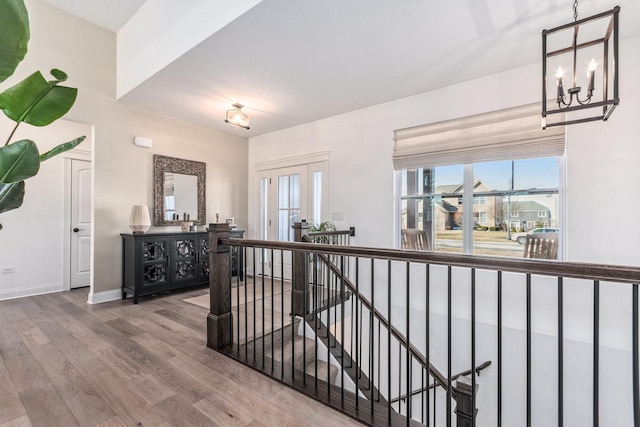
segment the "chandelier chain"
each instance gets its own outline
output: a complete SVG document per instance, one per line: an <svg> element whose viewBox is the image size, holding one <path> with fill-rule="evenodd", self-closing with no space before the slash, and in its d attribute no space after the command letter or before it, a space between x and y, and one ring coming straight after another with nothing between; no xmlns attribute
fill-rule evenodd
<svg viewBox="0 0 640 427"><path fill-rule="evenodd" d="M577 9L578 7L578 1L576 0L574 0L573 6L573 10L574 14L573 13L574 19L574 21L577 21L578 13Z"/></svg>

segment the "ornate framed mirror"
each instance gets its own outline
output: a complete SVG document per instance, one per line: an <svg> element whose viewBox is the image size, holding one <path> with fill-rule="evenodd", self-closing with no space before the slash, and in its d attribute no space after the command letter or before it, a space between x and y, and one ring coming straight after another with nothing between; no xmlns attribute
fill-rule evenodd
<svg viewBox="0 0 640 427"><path fill-rule="evenodd" d="M192 221L197 225L204 225L206 220L206 163L170 157L155 154L154 159L154 226L178 225L185 221Z"/></svg>

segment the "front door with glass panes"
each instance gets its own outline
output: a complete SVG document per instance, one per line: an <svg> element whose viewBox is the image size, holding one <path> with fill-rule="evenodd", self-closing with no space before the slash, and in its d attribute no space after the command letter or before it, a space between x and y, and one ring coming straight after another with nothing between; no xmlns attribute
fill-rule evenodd
<svg viewBox="0 0 640 427"><path fill-rule="evenodd" d="M259 228L260 238L265 240L290 241L294 240L293 227L294 223L306 219L307 211L307 165L298 166L265 171L259 178L260 209ZM291 253L276 251L271 252L264 250L256 255L256 267L258 274L273 275L280 277L290 278L291 262Z"/></svg>
<svg viewBox="0 0 640 427"><path fill-rule="evenodd" d="M257 228L259 232L259 238L264 240L293 241L294 237L293 224L305 220L310 224L320 223L327 214L327 177L328 162L325 161L263 171L258 176L259 211ZM256 269L258 274L290 277L291 263L291 253L282 254L278 251L271 252L264 250L256 254Z"/></svg>

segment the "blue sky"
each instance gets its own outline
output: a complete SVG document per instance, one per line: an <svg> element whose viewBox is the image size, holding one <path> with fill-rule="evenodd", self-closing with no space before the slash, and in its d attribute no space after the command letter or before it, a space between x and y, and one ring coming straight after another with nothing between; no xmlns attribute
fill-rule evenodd
<svg viewBox="0 0 640 427"><path fill-rule="evenodd" d="M559 186L558 162L556 157L528 159L514 161L514 189L543 188L553 188ZM480 179L491 188L497 190L504 190L509 189L509 180L511 176L511 167L512 161L500 161L498 162L478 163L474 165L474 178ZM454 184L461 184L463 180L463 165L436 167L436 186Z"/></svg>

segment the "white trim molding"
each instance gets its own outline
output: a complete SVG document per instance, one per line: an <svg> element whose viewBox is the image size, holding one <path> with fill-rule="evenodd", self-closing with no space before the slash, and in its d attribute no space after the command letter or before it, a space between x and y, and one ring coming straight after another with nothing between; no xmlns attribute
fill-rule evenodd
<svg viewBox="0 0 640 427"><path fill-rule="evenodd" d="M87 304L98 304L117 300L122 299L122 290L123 289L120 288L111 290L99 292L92 292L94 291L89 292L88 297Z"/></svg>
<svg viewBox="0 0 640 427"><path fill-rule="evenodd" d="M321 162L329 160L330 151L324 151L322 152L312 153L303 155L268 161L254 164L254 168L256 171L260 171L283 168L288 167Z"/></svg>
<svg viewBox="0 0 640 427"><path fill-rule="evenodd" d="M63 289L63 283L51 283L49 284L43 284L35 286L27 287L23 287L12 289L6 289L0 290L0 300L6 300L33 296L52 293L61 292Z"/></svg>

